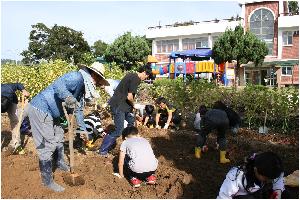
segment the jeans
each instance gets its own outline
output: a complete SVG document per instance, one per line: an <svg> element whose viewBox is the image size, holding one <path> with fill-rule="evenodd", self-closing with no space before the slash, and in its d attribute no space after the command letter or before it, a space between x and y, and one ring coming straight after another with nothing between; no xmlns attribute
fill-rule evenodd
<svg viewBox="0 0 300 200"><path fill-rule="evenodd" d="M130 112L126 112L122 111L119 107L111 107L111 111L113 115L115 127L115 130L112 132L110 134L111 137L116 137L116 138L123 134L122 133L122 132L124 128L124 121L126 120L128 123L127 127L132 126L134 126L135 119L134 118L134 114Z"/></svg>

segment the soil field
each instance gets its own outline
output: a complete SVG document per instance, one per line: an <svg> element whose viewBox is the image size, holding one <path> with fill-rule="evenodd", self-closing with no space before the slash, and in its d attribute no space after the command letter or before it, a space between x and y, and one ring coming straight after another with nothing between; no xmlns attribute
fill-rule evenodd
<svg viewBox="0 0 300 200"><path fill-rule="evenodd" d="M126 179L120 179L112 175L117 166L119 145L122 142L120 137L116 147L112 152L113 158L106 158L100 157L97 151L90 151L85 155L76 151L75 154L75 172L83 176L85 180L85 184L81 186L76 186L72 187L66 184L63 179L64 172L57 170L54 171L54 178L57 183L65 187L65 191L61 193L55 193L42 186L38 163L38 157L31 137L25 136L26 150L26 155L13 155L7 156L2 151L1 158L1 197L6 199L8 198L53 199L51 198L64 199L89 199L134 198L138 199L151 198L159 199L164 198L170 198L174 199L179 198L216 198L217 194L226 174L232 166L238 165L242 161L244 157L254 152L265 151L271 150L279 154L283 160L285 168L285 174L288 175L299 168L299 152L298 133L287 136L276 134L261 135L256 132L246 129L241 128L237 136L228 135L228 157L232 162L228 164L219 164L219 152L213 148L216 141L216 137L213 133L209 135L208 140L209 150L199 159L194 158L193 150L195 142L195 132L190 129L184 129L174 132L162 130L151 129L140 127L139 129L142 136L148 139L151 144L155 154L159 161L159 166L156 173L157 179L157 185L143 185L139 188L133 188ZM2 147L6 147L11 138L11 134L7 117L2 114L1 134ZM292 198L298 199L299 195L298 188L287 188L290 192ZM66 160L68 160L68 143L66 134L65 150ZM101 138L96 141L97 147L101 144L102 140Z"/></svg>

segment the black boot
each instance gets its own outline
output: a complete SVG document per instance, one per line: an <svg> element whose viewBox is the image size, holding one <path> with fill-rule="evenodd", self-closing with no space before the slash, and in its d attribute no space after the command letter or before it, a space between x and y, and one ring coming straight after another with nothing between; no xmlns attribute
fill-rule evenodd
<svg viewBox="0 0 300 200"><path fill-rule="evenodd" d="M60 192L64 191L64 188L56 183L54 181L52 175L52 160L39 160L40 171L41 173L42 183L47 187L50 189L54 190L56 192Z"/></svg>
<svg viewBox="0 0 300 200"><path fill-rule="evenodd" d="M55 150L57 151L56 154L56 164L57 168L61 169L62 170L67 172L70 171L70 167L65 163L64 156L64 147L62 146L60 147L59 147Z"/></svg>

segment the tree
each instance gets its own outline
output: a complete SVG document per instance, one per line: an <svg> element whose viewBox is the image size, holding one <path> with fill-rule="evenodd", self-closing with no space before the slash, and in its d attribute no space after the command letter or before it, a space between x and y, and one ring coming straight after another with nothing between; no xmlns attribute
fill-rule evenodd
<svg viewBox="0 0 300 200"><path fill-rule="evenodd" d="M235 70L235 76L239 75L239 69L241 64L246 64L249 62L254 62L256 66L262 63L265 57L268 53L268 49L266 43L260 40L252 33L248 31L244 33L244 28L240 25L234 28L234 30L228 29L220 36L214 44L213 49L212 57L214 60L214 62L218 64L226 62L231 62L236 59L237 64ZM236 81L235 84L236 87Z"/></svg>
<svg viewBox="0 0 300 200"><path fill-rule="evenodd" d="M138 36L132 36L130 32L126 32L126 33L119 37L110 45L108 47L105 52L105 60L109 62L115 62L119 65L121 65L123 69L128 70L132 69L132 67L138 65L138 62L140 62L144 60L146 56L150 53L150 48L145 38Z"/></svg>
<svg viewBox="0 0 300 200"><path fill-rule="evenodd" d="M68 27L55 25L51 29L42 23L37 23L36 25L32 25L33 30L30 33L30 40L28 50L23 51L21 54L24 57L22 61L25 63L39 62L42 58L48 61L51 60L61 59L69 62L73 62L76 64L83 61L82 54L91 52L88 44L83 38L82 32L78 32Z"/></svg>
<svg viewBox="0 0 300 200"><path fill-rule="evenodd" d="M97 41L93 43L95 44L92 46L92 50L95 57L100 57L104 55L106 49L107 49L108 46L109 45L104 42L100 40Z"/></svg>
<svg viewBox="0 0 300 200"><path fill-rule="evenodd" d="M295 15L299 15L299 10L298 1L288 1L288 7L291 14Z"/></svg>

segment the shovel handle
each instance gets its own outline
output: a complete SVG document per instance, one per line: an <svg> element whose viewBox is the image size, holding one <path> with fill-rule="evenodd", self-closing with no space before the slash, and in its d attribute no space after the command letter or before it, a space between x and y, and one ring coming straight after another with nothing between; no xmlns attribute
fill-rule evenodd
<svg viewBox="0 0 300 200"><path fill-rule="evenodd" d="M73 130L74 126L74 112L71 114L69 116L66 110L66 106L65 102L62 102L62 105L65 116L68 122L68 127L69 143L70 159L70 169L71 173L74 173L74 153L73 142L74 134Z"/></svg>
<svg viewBox="0 0 300 200"><path fill-rule="evenodd" d="M74 171L74 154L73 141L74 135L73 131L74 125L74 114L72 114L71 117L70 122L69 137L69 141L70 157L70 168L72 174Z"/></svg>

